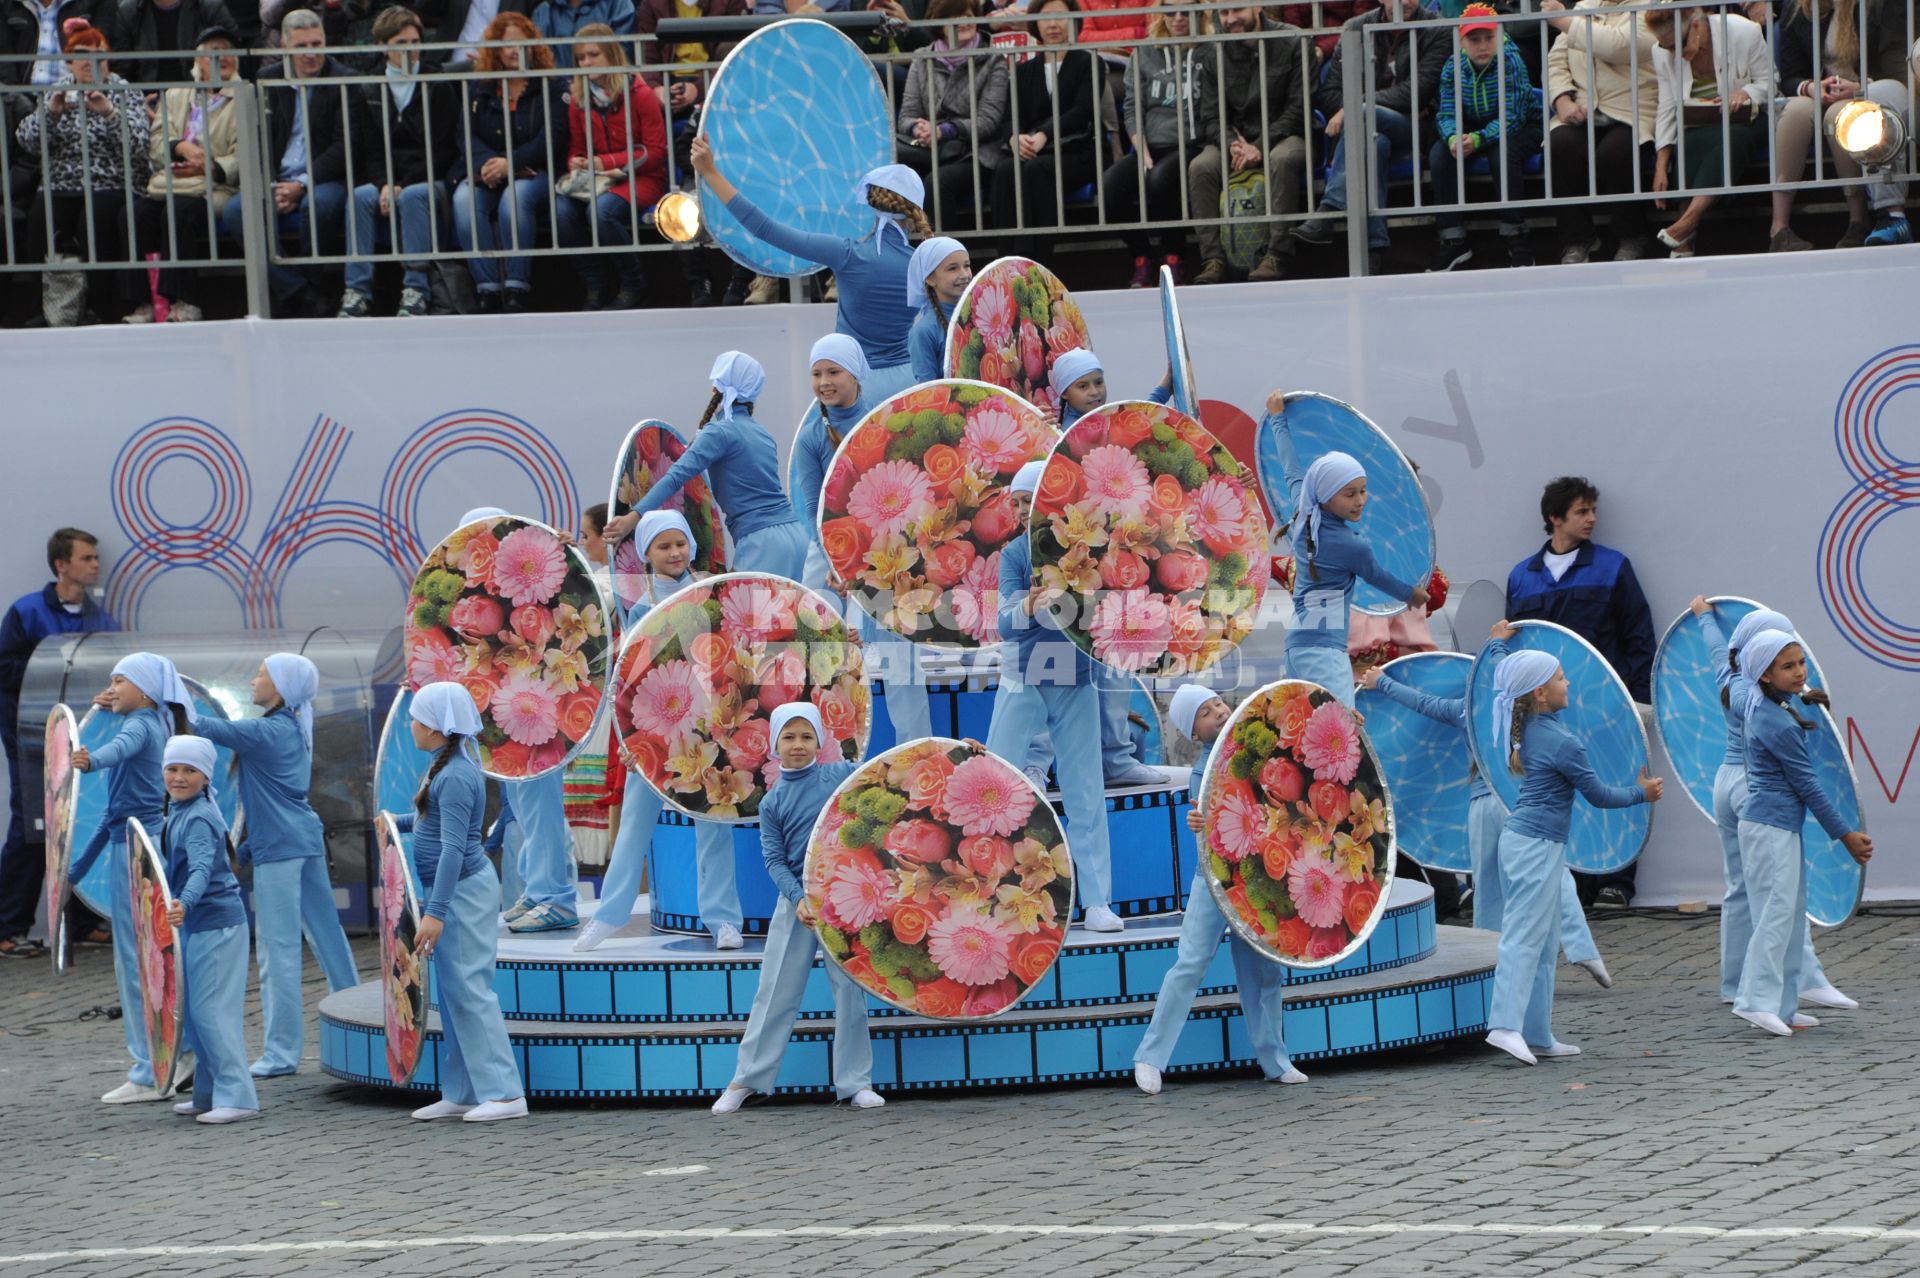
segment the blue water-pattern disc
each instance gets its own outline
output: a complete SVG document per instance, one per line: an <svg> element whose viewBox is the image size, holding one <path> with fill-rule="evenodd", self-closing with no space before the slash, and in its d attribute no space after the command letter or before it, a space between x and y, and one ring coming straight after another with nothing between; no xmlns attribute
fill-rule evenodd
<svg viewBox="0 0 1920 1278"><path fill-rule="evenodd" d="M1473 758L1466 735L1455 726L1431 719L1380 693L1363 689L1356 694L1356 708L1364 715L1366 731L1394 800L1397 847L1426 869L1469 873L1468 824ZM1463 653L1422 652L1397 658L1383 666L1383 674L1435 698L1464 699L1473 658Z"/></svg>
<svg viewBox="0 0 1920 1278"><path fill-rule="evenodd" d="M1431 580L1436 554L1433 520L1413 467L1384 431L1348 403L1313 392L1287 393L1285 417L1302 471L1327 452L1342 451L1356 457L1366 472L1369 500L1357 529L1367 538L1379 567L1411 585L1424 586ZM1263 423L1256 440L1256 468L1267 502L1280 522L1290 518L1294 507L1275 438ZM1393 615L1407 608L1404 600L1394 599L1362 580L1356 583L1353 606L1372 615ZM1291 539L1278 553L1291 553Z"/></svg>
<svg viewBox="0 0 1920 1278"><path fill-rule="evenodd" d="M1172 405L1196 420L1200 419L1200 402L1193 365L1176 299L1175 285L1171 268L1163 264L1159 273L1159 296L1172 385Z"/></svg>
<svg viewBox="0 0 1920 1278"><path fill-rule="evenodd" d="M388 713L376 750L375 773L375 792L377 811L402 814L413 810L418 789L431 762L431 756L417 748L412 738L410 711L412 692L402 685L397 691ZM404 834L402 846L407 846Z"/></svg>
<svg viewBox="0 0 1920 1278"><path fill-rule="evenodd" d="M872 64L852 41L824 22L795 18L748 34L728 55L716 73L701 124L721 172L760 209L779 224L798 230L857 240L874 230L876 214L854 198L855 187L867 172L892 161L892 135L885 96ZM760 275L803 279L822 267L776 249L749 234L704 183L699 188L702 222L716 243L737 262Z"/></svg>
<svg viewBox="0 0 1920 1278"><path fill-rule="evenodd" d="M1517 632L1508 642L1509 651L1540 650L1554 654L1570 682L1570 705L1558 715L1562 723L1584 744L1590 766L1601 781L1614 785L1631 785L1650 761L1649 743L1634 703L1623 682L1597 650L1575 632L1551 622L1528 620L1513 623ZM1566 864L1574 871L1595 874L1612 873L1632 863L1645 847L1651 829L1651 804L1599 810L1578 794L1574 795ZM1499 661L1476 656L1467 689L1473 755L1509 812L1516 804L1521 778L1508 767L1508 726L1494 724L1494 671Z"/></svg>
<svg viewBox="0 0 1920 1278"><path fill-rule="evenodd" d="M1688 609L1668 627L1657 649L1652 678L1656 726L1677 780L1695 806L1713 820L1713 781L1725 755L1727 728L1720 701L1718 674L1723 659L1710 648L1701 621ZM1808 916L1823 926L1836 926L1851 916L1864 890L1864 869L1809 814L1802 833L1808 878ZM1857 782L1843 739L1831 716L1819 710L1822 729L1808 738L1810 758L1821 783L1854 829L1862 828ZM1759 604L1749 599L1723 595L1710 600L1724 639ZM1809 686L1827 687L1815 657L1802 639L1809 660ZM1803 717L1818 709L1800 706Z"/></svg>

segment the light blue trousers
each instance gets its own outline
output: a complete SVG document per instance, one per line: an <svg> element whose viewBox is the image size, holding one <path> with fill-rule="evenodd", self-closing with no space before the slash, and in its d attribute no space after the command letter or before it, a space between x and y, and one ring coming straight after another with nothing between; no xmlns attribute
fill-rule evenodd
<svg viewBox="0 0 1920 1278"><path fill-rule="evenodd" d="M813 538L796 519L768 527L734 539L734 558L731 571L768 573L799 581L804 568L807 543Z"/></svg>
<svg viewBox="0 0 1920 1278"><path fill-rule="evenodd" d="M571 831L566 820L564 802L564 769L556 768L533 780L501 782L512 808L520 839L514 854L514 866L521 885L521 896L531 904L554 903L572 911L578 907Z"/></svg>
<svg viewBox="0 0 1920 1278"><path fill-rule="evenodd" d="M1807 949L1806 882L1801 832L1743 820L1739 824L1740 849L1751 903L1753 933L1746 952L1735 1000L1735 1010L1753 1013L1770 1012L1789 1022L1795 1013L1803 979L1803 956Z"/></svg>
<svg viewBox="0 0 1920 1278"><path fill-rule="evenodd" d="M1098 695L1093 684L1019 683L1002 668L986 745L990 752L1019 766L1036 734L1045 728L1055 741L1090 742L1098 731ZM1077 890L1083 910L1112 904L1111 854L1106 821L1104 777L1089 755L1068 755L1058 769Z"/></svg>
<svg viewBox="0 0 1920 1278"><path fill-rule="evenodd" d="M777 903L769 928L755 996L731 1085L761 1092L772 1092L799 1012L818 942L813 931L798 921L795 905L783 898ZM837 1097L844 1101L871 1085L872 1061L865 993L830 960L824 965L835 1000L834 1038L831 1045L832 1073Z"/></svg>
<svg viewBox="0 0 1920 1278"><path fill-rule="evenodd" d="M132 1062L126 1078L137 1085L151 1087L155 1082L145 1030L144 1006L139 980L139 962L132 918L126 828L124 820L99 827L74 863L86 867L96 857L107 857L107 867L115 977L124 1037ZM154 821L143 823L151 836L157 836L160 828L157 815Z"/></svg>
<svg viewBox="0 0 1920 1278"><path fill-rule="evenodd" d="M192 1101L197 1108L259 1109L259 1100L249 1068L244 1029L244 1014L248 961L248 935L244 923L221 929L183 932L185 987L183 991L184 1020L191 1023L187 1035L196 1052Z"/></svg>
<svg viewBox="0 0 1920 1278"><path fill-rule="evenodd" d="M265 1071L295 1070L303 1054L305 1025L301 992L302 938L304 934L324 972L331 992L354 987L360 980L353 954L340 922L324 856L315 855L255 864L253 872L253 901L255 913L255 956L258 967L264 1027L264 1047L258 1062Z"/></svg>
<svg viewBox="0 0 1920 1278"><path fill-rule="evenodd" d="M867 377L861 384L861 390L870 405L877 406L886 399L903 392L918 384L910 362L884 367L871 367Z"/></svg>
<svg viewBox="0 0 1920 1278"><path fill-rule="evenodd" d="M1287 980L1284 966L1265 958L1230 931L1201 870L1196 870L1191 884L1174 965L1169 970L1158 993L1151 1022L1134 1055L1135 1062L1165 1069L1199 986L1225 935L1231 953L1246 1030L1266 1078L1276 1078L1292 1064L1282 1034L1282 996Z"/></svg>
<svg viewBox="0 0 1920 1278"><path fill-rule="evenodd" d="M1094 684L1099 698L1100 747L1104 777L1115 777L1138 762L1128 717L1135 685L1133 677L1095 662ZM1035 738L1028 752L1026 767L1043 769L1057 757L1051 733L1043 730Z"/></svg>
<svg viewBox="0 0 1920 1278"><path fill-rule="evenodd" d="M884 685L884 698L897 745L932 736L930 699L916 649L911 642L875 621L852 601L840 600L844 614L863 636L865 665L871 681ZM808 534L802 583L831 599L839 598L828 586L828 563L817 536Z"/></svg>
<svg viewBox="0 0 1920 1278"><path fill-rule="evenodd" d="M1474 891L1473 903L1474 927L1485 930L1501 932L1506 903L1495 861L1498 842L1505 827L1507 813L1496 796L1490 794L1474 796L1469 807L1468 828ZM1600 957L1582 908L1571 870L1563 873L1559 901L1559 946L1570 963L1584 963Z"/></svg>
<svg viewBox="0 0 1920 1278"><path fill-rule="evenodd" d="M1730 1002L1737 997L1745 958L1753 933L1753 916L1740 850L1739 824L1747 800L1747 784L1745 768L1723 764L1716 774L1713 795L1714 816L1722 848L1726 888L1720 912L1721 1000ZM1801 963L1801 979L1798 990L1802 993L1831 984L1814 950L1809 929Z"/></svg>
<svg viewBox="0 0 1920 1278"><path fill-rule="evenodd" d="M1355 684L1352 666L1343 644L1339 648L1288 644L1286 651L1289 678L1311 681L1324 687L1349 709L1355 706Z"/></svg>
<svg viewBox="0 0 1920 1278"><path fill-rule="evenodd" d="M494 987L500 895L499 880L490 865L458 882L440 940L432 953L433 998L438 1008L443 1037L437 1069L443 1100L464 1105L521 1098L525 1093Z"/></svg>
<svg viewBox="0 0 1920 1278"><path fill-rule="evenodd" d="M1557 949L1558 885L1565 876L1565 843L1524 836L1509 829L1500 834L1496 851L1497 868L1505 897L1505 927L1501 934L1488 1022L1490 1029L1518 1031L1529 1045L1543 1048L1555 1042L1551 1024Z"/></svg>
<svg viewBox="0 0 1920 1278"><path fill-rule="evenodd" d="M629 923L657 823L664 806L663 800L638 773L627 772L619 831L612 849L595 918L617 929ZM736 884L732 828L716 822L698 821L695 826L698 909L709 931L716 933L722 923L739 929L744 921Z"/></svg>

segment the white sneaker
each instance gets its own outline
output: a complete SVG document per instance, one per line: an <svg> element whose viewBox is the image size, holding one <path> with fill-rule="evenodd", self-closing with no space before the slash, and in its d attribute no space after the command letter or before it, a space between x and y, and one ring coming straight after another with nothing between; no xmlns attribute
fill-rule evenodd
<svg viewBox="0 0 1920 1278"><path fill-rule="evenodd" d="M1266 1081L1273 1083L1292 1085L1308 1083L1309 1077L1290 1063L1285 1066L1280 1074L1270 1077Z"/></svg>
<svg viewBox="0 0 1920 1278"><path fill-rule="evenodd" d="M1048 793L1049 789L1046 767L1034 765L1025 769L1025 775L1032 785L1043 795Z"/></svg>
<svg viewBox="0 0 1920 1278"><path fill-rule="evenodd" d="M1146 1063L1135 1063L1134 1078L1136 1085L1142 1093L1151 1096L1159 1094L1162 1087L1162 1075L1158 1068Z"/></svg>
<svg viewBox="0 0 1920 1278"><path fill-rule="evenodd" d="M192 1116L208 1112L196 1106L191 1100L177 1103L173 1107L173 1112L178 1115L185 1116Z"/></svg>
<svg viewBox="0 0 1920 1278"><path fill-rule="evenodd" d="M1491 1046L1508 1054L1528 1065L1537 1065L1537 1059L1530 1050L1519 1033L1509 1030L1493 1030L1487 1036L1485 1041Z"/></svg>
<svg viewBox="0 0 1920 1278"><path fill-rule="evenodd" d="M1859 1003L1830 984L1801 992L1799 1001L1825 1008L1847 1010L1858 1009Z"/></svg>
<svg viewBox="0 0 1920 1278"><path fill-rule="evenodd" d="M529 1111L525 1097L509 1100L485 1101L462 1115L462 1121L470 1123L500 1121L527 1117Z"/></svg>
<svg viewBox="0 0 1920 1278"><path fill-rule="evenodd" d="M198 306L189 302L175 301L170 308L166 322L197 322L203 320L203 313Z"/></svg>
<svg viewBox="0 0 1920 1278"><path fill-rule="evenodd" d="M154 322L155 312L151 302L142 304L123 318L123 323L130 324L150 324Z"/></svg>
<svg viewBox="0 0 1920 1278"><path fill-rule="evenodd" d="M220 1107L196 1116L195 1122L210 1125L221 1125L258 1118L261 1111L257 1109L247 1109L227 1107Z"/></svg>
<svg viewBox="0 0 1920 1278"><path fill-rule="evenodd" d="M1115 933L1123 931L1124 925L1121 919L1107 906L1095 906L1087 908L1083 926L1087 931L1105 933Z"/></svg>
<svg viewBox="0 0 1920 1278"><path fill-rule="evenodd" d="M852 1097L849 1103L855 1109L863 1110L879 1108L886 1104L885 1098L870 1088L863 1088Z"/></svg>
<svg viewBox="0 0 1920 1278"><path fill-rule="evenodd" d="M1789 1023L1793 1029L1806 1029L1816 1027L1820 1025L1819 1019L1809 1014L1796 1012Z"/></svg>
<svg viewBox="0 0 1920 1278"><path fill-rule="evenodd" d="M1744 1012L1736 1007L1733 1014L1742 1019L1769 1033L1781 1036L1791 1036L1793 1030L1776 1015L1768 1012Z"/></svg>
<svg viewBox="0 0 1920 1278"><path fill-rule="evenodd" d="M737 950L743 948L743 939L740 930L735 926L728 924L721 924L715 935L714 944L715 950Z"/></svg>
<svg viewBox="0 0 1920 1278"><path fill-rule="evenodd" d="M616 933L618 929L595 918L588 921L572 947L572 951L583 953L592 951Z"/></svg>
<svg viewBox="0 0 1920 1278"><path fill-rule="evenodd" d="M1581 1049L1575 1045L1556 1041L1544 1047L1529 1045L1530 1049L1538 1059L1549 1059L1575 1057L1581 1054Z"/></svg>
<svg viewBox="0 0 1920 1278"><path fill-rule="evenodd" d="M1608 989L1612 988L1614 982L1602 959L1597 958L1592 960L1583 961L1577 964L1587 971L1601 988Z"/></svg>
<svg viewBox="0 0 1920 1278"><path fill-rule="evenodd" d="M715 1115L720 1116L731 1114L739 1110L752 1095L752 1089L730 1085L713 1104L710 1111Z"/></svg>
<svg viewBox="0 0 1920 1278"><path fill-rule="evenodd" d="M442 1100L412 1111L411 1118L420 1121L429 1121L447 1118L462 1117L476 1107Z"/></svg>
<svg viewBox="0 0 1920 1278"><path fill-rule="evenodd" d="M169 1099L153 1087L128 1081L99 1098L103 1103L118 1104L161 1101Z"/></svg>

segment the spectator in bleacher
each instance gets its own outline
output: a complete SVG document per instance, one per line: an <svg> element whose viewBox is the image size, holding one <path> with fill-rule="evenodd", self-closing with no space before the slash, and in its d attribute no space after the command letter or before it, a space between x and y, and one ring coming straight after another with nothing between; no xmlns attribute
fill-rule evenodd
<svg viewBox="0 0 1920 1278"><path fill-rule="evenodd" d="M429 70L469 70L487 26L502 13L529 14L534 0L420 0L417 11L431 34L428 42L444 44L458 42L461 47L451 52L442 50L422 54L422 61Z"/></svg>
<svg viewBox="0 0 1920 1278"><path fill-rule="evenodd" d="M450 179L459 183L452 207L456 239L463 250L491 252L500 247L532 248L547 215L553 165L567 152L567 118L562 78L516 75L523 70L551 70L553 54L544 43L527 46L482 47L473 69L500 78L470 83L464 130L455 131L466 149L456 159ZM520 255L506 260L504 287L498 260L479 256L468 261L482 310L524 312L529 308L532 262ZM483 36L484 41L537 40L540 33L525 16L506 12L489 24Z"/></svg>
<svg viewBox="0 0 1920 1278"><path fill-rule="evenodd" d="M1766 140L1766 119L1775 84L1775 70L1763 29L1746 18L1734 14L1709 16L1706 9L1688 8L1678 17L1665 10L1648 11L1644 19L1656 42L1654 57L1659 94L1654 192L1742 183L1748 164ZM1698 227L1718 197L1698 194L1688 199L1679 217L1656 235L1674 257L1692 257ZM1656 200L1656 206L1665 209L1670 201Z"/></svg>
<svg viewBox="0 0 1920 1278"><path fill-rule="evenodd" d="M651 38L640 42L640 58L644 79L678 120L688 118L703 99L710 71L699 69L700 64L720 62L735 42L672 42ZM644 37L654 37L661 19L739 16L752 10L748 0L638 0L634 29ZM685 153L679 157L685 172ZM684 145L691 145L691 129Z"/></svg>
<svg viewBox="0 0 1920 1278"><path fill-rule="evenodd" d="M532 21L541 34L550 40L556 65L562 67L573 66L573 45L593 26L605 26L617 35L631 35L635 28L636 17L633 0L541 0L532 11Z"/></svg>
<svg viewBox="0 0 1920 1278"><path fill-rule="evenodd" d="M1035 0L1029 11L1042 53L1016 65L1011 73L1012 137L995 148L989 212L995 228L1052 226L1061 218L1061 195L1069 197L1095 179L1098 166L1097 105L1102 78L1097 54L1063 47L1073 40L1077 0Z"/></svg>
<svg viewBox="0 0 1920 1278"><path fill-rule="evenodd" d="M1266 10L1275 20L1304 29L1334 29L1312 40L1316 55L1316 68L1334 55L1339 41L1338 29L1354 18L1377 7L1374 0L1313 0L1313 2L1287 3L1267 6Z"/></svg>
<svg viewBox="0 0 1920 1278"><path fill-rule="evenodd" d="M948 226L971 210L974 187L974 155L979 153L984 178L994 145L1003 140L1008 114L1008 63L1005 57L977 52L986 48L984 27L954 24L953 19L973 16L973 0L933 0L927 9L927 22L942 25L929 55L914 59L900 98L896 131L896 158L921 175L931 196L929 211L940 224Z"/></svg>
<svg viewBox="0 0 1920 1278"><path fill-rule="evenodd" d="M19 146L38 157L44 148L44 195L32 199L28 205L29 245L27 260L125 261L129 258L127 202L146 186L149 121L141 95L111 70L109 62L75 55L109 51L104 35L83 19L70 19L64 47L69 56L56 82L69 87L38 97L36 109L17 125ZM95 321L117 322L126 314L125 276L121 271L83 271L85 307ZM49 297L45 319L51 327L85 320L77 305L59 305Z"/></svg>
<svg viewBox="0 0 1920 1278"><path fill-rule="evenodd" d="M50 84L60 81L65 67L62 57L69 24L82 20L106 33L115 7L111 0L0 0L0 54L17 55L40 54L38 62L0 64L0 84ZM21 103L30 109L33 104L21 99Z"/></svg>
<svg viewBox="0 0 1920 1278"><path fill-rule="evenodd" d="M1203 146L1194 89L1194 45L1178 42L1194 34L1196 15L1201 36L1213 34L1209 11L1173 8L1154 14L1148 29L1149 41L1134 47L1123 78L1123 124L1133 147L1108 169L1103 182L1108 220L1119 222L1138 220L1170 221L1184 218L1181 186L1186 162L1199 154ZM1135 261L1130 288L1152 286L1157 275L1152 257L1159 233L1142 230L1122 232ZM1182 269L1179 253L1167 251L1161 261L1179 275ZM1165 241L1177 249L1183 235L1178 230L1165 233ZM1144 174L1144 217L1141 189Z"/></svg>
<svg viewBox="0 0 1920 1278"><path fill-rule="evenodd" d="M211 28L199 34L190 73L196 84L165 91L150 133L149 166L153 173L135 215L138 253L150 258L181 260L206 256L217 237L218 222L240 188L239 124L233 96L240 74L236 35L229 29ZM167 304L165 319L171 323L201 320L201 272L173 268L160 270L153 292ZM151 323L158 318L154 304L142 302L126 318L127 323Z"/></svg>
<svg viewBox="0 0 1920 1278"><path fill-rule="evenodd" d="M1116 57L1130 56L1132 46L1147 38L1150 24L1147 15L1141 11L1157 6L1160 0L1080 0L1079 40L1085 45L1107 44L1125 46L1112 51Z"/></svg>
<svg viewBox="0 0 1920 1278"><path fill-rule="evenodd" d="M1468 4L1461 17L1461 52L1443 63L1438 92L1437 122L1439 134L1428 155L1435 204L1447 205L1465 202L1464 170L1475 157L1485 157L1498 201L1518 199L1527 158L1539 150L1540 126L1532 81L1517 46L1503 34L1490 4ZM1440 237L1430 271L1449 271L1471 259L1473 253L1466 236L1464 213L1453 211L1435 215ZM1498 217L1510 264L1517 267L1535 264L1524 211L1503 206Z"/></svg>
<svg viewBox="0 0 1920 1278"><path fill-rule="evenodd" d="M236 48L239 42L237 21L223 0L171 0L100 0L96 15L111 48L120 53L175 52L178 57L122 61L135 83L185 82L189 75L188 51L197 48L196 36L212 27L235 32Z"/></svg>
<svg viewBox="0 0 1920 1278"><path fill-rule="evenodd" d="M1220 225L1221 196L1228 177L1266 162L1266 211L1271 215L1303 212L1310 78L1303 64L1312 56L1298 29L1263 17L1257 7L1219 10L1216 19L1224 34L1249 38L1196 46L1195 99L1207 145L1189 162L1190 215L1201 222L1196 231L1203 266L1193 283L1214 284L1228 279ZM1282 279L1294 248L1290 225L1276 221L1271 228L1266 252L1247 277L1252 282Z"/></svg>
<svg viewBox="0 0 1920 1278"><path fill-rule="evenodd" d="M1847 101L1863 96L1910 119L1910 84L1920 76L1920 46L1915 46L1915 66L1909 66L1907 39L1914 6L1891 0L1865 0L1865 27L1861 27L1858 0L1822 0L1811 13L1808 0L1790 0L1775 29L1780 94L1787 100L1779 119L1773 146L1775 180L1784 184L1802 179L1811 151L1814 115L1825 107L1824 163L1841 177L1858 177L1861 167L1832 141L1832 119ZM1904 147L1890 174L1869 186L1851 185L1844 188L1850 223L1836 247L1908 243L1914 238L1905 213ZM1796 191L1774 192L1771 250L1788 251L1813 247L1791 230L1790 217ZM1815 12L1818 16L1820 80L1814 80Z"/></svg>
<svg viewBox="0 0 1920 1278"><path fill-rule="evenodd" d="M1367 28L1379 23L1414 21L1429 16L1416 0L1385 0L1385 4L1349 19L1344 26L1358 31L1373 63L1372 138L1375 155L1373 194L1376 203L1383 203L1393 161L1411 158L1416 147L1431 142L1431 111L1437 95L1441 71L1451 51L1451 40L1444 31L1424 31L1416 41L1408 31L1368 32ZM1326 121L1326 136L1335 144L1317 216L1294 228L1295 240L1314 245L1329 243L1343 219L1326 215L1343 213L1347 207L1346 172L1349 132L1344 114L1344 81L1349 73L1363 77L1364 67L1347 68L1337 51L1315 98ZM1391 245L1385 217L1368 217L1368 245L1371 258Z"/></svg>
<svg viewBox="0 0 1920 1278"><path fill-rule="evenodd" d="M586 287L585 310L638 308L645 295L643 260L635 244L635 218L658 202L667 190L667 137L662 105L641 79L629 69L626 46L609 26L599 24L583 28L570 54L581 73L570 82L568 169L556 207L558 243L570 246L591 244L597 227L598 243L611 249L611 253L568 257ZM617 283L617 293L609 293L610 283ZM609 281L609 257L615 279Z"/></svg>
<svg viewBox="0 0 1920 1278"><path fill-rule="evenodd" d="M1549 24L1561 33L1548 52L1546 94L1550 114L1549 143L1554 197L1587 195L1590 162L1600 193L1614 194L1634 191L1638 172L1655 150L1658 98L1651 33L1635 13L1619 11L1630 0L1580 0L1570 9L1560 0L1540 0ZM1590 206L1566 202L1557 207L1563 265L1587 262L1600 248ZM1614 261L1644 258L1648 247L1646 207L1642 201L1608 203L1616 245Z"/></svg>
<svg viewBox="0 0 1920 1278"><path fill-rule="evenodd" d="M353 189L345 291L338 311L340 318L363 318L371 309L375 265L369 256L387 244L397 244L399 253L428 253L451 245L444 230L448 196L442 182L453 158L453 129L460 118L452 84L421 76L422 19L411 10L397 5L381 11L371 31L374 42L385 49L384 82L355 86L356 110L355 171L359 180ZM427 315L432 295L427 261L406 261L398 317Z"/></svg>

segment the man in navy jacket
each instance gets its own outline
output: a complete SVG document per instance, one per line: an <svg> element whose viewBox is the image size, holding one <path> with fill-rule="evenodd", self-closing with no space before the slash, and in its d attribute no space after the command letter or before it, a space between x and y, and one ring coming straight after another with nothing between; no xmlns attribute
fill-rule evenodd
<svg viewBox="0 0 1920 1278"><path fill-rule="evenodd" d="M19 699L26 666L40 640L55 635L119 628L89 595L102 570L96 537L76 528L61 528L48 539L47 558L55 579L42 589L19 598L0 621L0 742L4 743L8 773L10 827L0 853L0 958L44 954L42 947L24 941L33 923L43 877L44 851L39 833L29 828L23 782L34 781L33 805L39 805L38 777L22 778L20 763ZM43 725L26 725L27 731L40 732Z"/></svg>
<svg viewBox="0 0 1920 1278"><path fill-rule="evenodd" d="M1509 620L1538 619L1558 623L1588 639L1620 676L1634 700L1644 706L1651 703L1650 680L1656 644L1649 606L1626 554L1592 541L1597 515L1598 490L1583 477L1565 476L1548 483L1541 498L1541 513L1550 538L1540 550L1511 569L1507 585L1506 615ZM1634 868L1630 867L1604 877L1576 875L1583 901L1588 905L1603 897L1612 903L1627 904L1634 893Z"/></svg>

